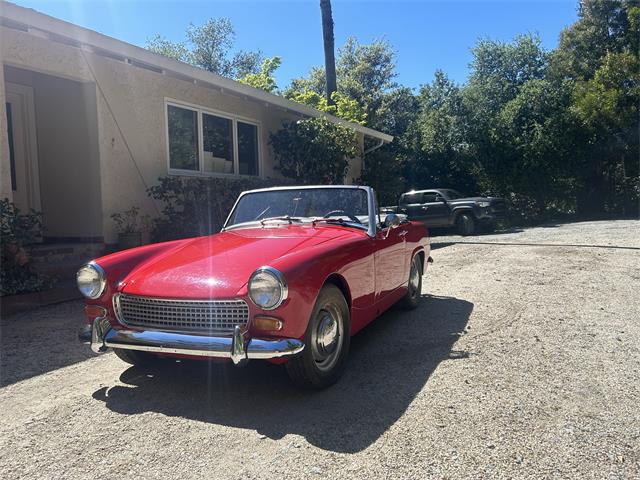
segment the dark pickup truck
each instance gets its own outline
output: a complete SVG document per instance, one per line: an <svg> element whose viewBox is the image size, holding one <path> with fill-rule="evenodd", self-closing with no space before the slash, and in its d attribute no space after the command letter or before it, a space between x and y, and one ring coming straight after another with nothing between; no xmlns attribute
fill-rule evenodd
<svg viewBox="0 0 640 480"><path fill-rule="evenodd" d="M481 228L488 230L492 230L498 222L504 219L506 215L506 203L504 199L492 197L465 197L457 191L450 189L428 189L430 190L411 191L401 195L398 207L384 207L381 211L394 212L407 215L410 220L423 222L428 227L451 227L455 226L461 235L471 235Z"/></svg>

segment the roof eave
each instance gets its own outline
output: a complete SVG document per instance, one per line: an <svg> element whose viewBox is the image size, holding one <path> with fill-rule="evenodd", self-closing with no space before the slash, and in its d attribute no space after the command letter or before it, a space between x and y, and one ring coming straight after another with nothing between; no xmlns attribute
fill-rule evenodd
<svg viewBox="0 0 640 480"><path fill-rule="evenodd" d="M26 25L31 28L50 33L73 40L82 45L112 53L140 63L156 67L162 70L185 76L205 85L210 85L263 103L281 108L309 117L324 117L337 124L347 126L364 135L379 139L387 143L393 141L393 136L336 117L308 106L267 92L192 66L187 64L152 52L148 50L45 14L4 1L0 1L0 17Z"/></svg>

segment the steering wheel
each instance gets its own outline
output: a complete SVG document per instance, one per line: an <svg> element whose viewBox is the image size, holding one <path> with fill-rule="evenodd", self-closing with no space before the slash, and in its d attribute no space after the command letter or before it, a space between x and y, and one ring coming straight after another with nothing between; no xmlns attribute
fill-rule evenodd
<svg viewBox="0 0 640 480"><path fill-rule="evenodd" d="M360 224L362 223L357 217L351 214L347 213L343 210L334 210L327 213L322 217L324 218L328 218L333 216L344 215L354 222Z"/></svg>

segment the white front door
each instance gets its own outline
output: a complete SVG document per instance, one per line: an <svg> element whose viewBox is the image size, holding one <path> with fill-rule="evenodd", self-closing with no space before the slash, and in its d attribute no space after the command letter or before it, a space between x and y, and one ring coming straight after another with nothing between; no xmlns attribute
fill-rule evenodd
<svg viewBox="0 0 640 480"><path fill-rule="evenodd" d="M19 208L22 213L28 213L31 208L40 211L40 195L35 122L35 115L33 89L27 86L10 83L6 83L6 94L7 126L8 130L11 171L11 185L13 193L13 203Z"/></svg>

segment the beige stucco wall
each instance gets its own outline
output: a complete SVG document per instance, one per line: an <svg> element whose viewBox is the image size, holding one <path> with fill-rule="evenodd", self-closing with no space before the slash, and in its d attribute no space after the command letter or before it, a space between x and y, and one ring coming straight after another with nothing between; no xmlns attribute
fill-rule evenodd
<svg viewBox="0 0 640 480"><path fill-rule="evenodd" d="M99 160L100 164L100 184L102 211L94 214L101 215L105 239L108 243L115 241L115 233L110 216L113 212L122 211L135 205L153 216L157 216L161 207L147 197L146 188L157 183L158 177L167 175L165 99L167 98L250 119L260 124L262 176L278 177L268 143L269 133L280 128L283 121L299 118L292 114L250 99L196 84L189 80L175 78L82 50L78 48L57 43L22 32L0 27L0 48L5 63L51 74L69 77L95 85ZM360 161L355 161L347 178L359 178Z"/></svg>

